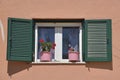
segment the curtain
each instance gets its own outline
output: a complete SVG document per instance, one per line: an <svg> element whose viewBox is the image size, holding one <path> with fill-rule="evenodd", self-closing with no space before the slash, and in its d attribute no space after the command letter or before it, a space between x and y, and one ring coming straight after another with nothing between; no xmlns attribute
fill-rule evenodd
<svg viewBox="0 0 120 80"><path fill-rule="evenodd" d="M54 38L55 40L55 34L54 36L55 32L55 31L54 27L39 27L38 30L38 57L37 57L39 60L39 56L41 51L40 47L40 43L39 40L42 39L45 41L43 42L50 42L54 43L55 42ZM54 58L54 51L52 51L53 55L52 53L52 58Z"/></svg>
<svg viewBox="0 0 120 80"><path fill-rule="evenodd" d="M63 27L63 48L62 46L63 50L62 48L63 52L62 50L63 54L63 56L62 54L63 59L68 59L68 52L69 48L74 48L74 51L79 51L79 27Z"/></svg>

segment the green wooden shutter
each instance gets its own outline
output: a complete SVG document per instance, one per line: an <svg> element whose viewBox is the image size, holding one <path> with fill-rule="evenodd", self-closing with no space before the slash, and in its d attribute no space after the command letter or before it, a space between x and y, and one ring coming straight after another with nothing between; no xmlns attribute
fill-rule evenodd
<svg viewBox="0 0 120 80"><path fill-rule="evenodd" d="M84 44L83 49L84 47L83 51L85 54L85 61L111 61L112 59L112 43L111 38L112 40L111 35L111 20L86 20L85 23L85 27L83 28L84 32L84 38L83 36L84 40Z"/></svg>
<svg viewBox="0 0 120 80"><path fill-rule="evenodd" d="M7 55L7 60L22 61L32 61L33 47L33 31L32 20L25 19L9 18L8 19L8 40Z"/></svg>

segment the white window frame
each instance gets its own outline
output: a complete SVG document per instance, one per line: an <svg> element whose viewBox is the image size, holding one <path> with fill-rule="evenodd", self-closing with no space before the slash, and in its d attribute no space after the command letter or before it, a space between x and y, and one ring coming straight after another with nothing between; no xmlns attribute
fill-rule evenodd
<svg viewBox="0 0 120 80"><path fill-rule="evenodd" d="M75 27L79 27L77 26L81 27L78 29L80 29L79 36L79 53L80 51L79 57L80 61L75 63L86 63L83 61L82 54L82 27L81 22L76 22L62 23L63 22L55 23L54 22L48 23L43 23L45 22L42 23L38 22L40 23L36 23L35 26L35 51L34 62L32 63L73 63L68 61L70 60L66 59L62 59L62 27L73 27L71 26ZM38 48L38 27L47 27L45 26L50 27L55 27L55 41L56 45L55 50L55 55L53 56L56 58L51 60L53 61L49 62L40 62L40 59L37 59L37 56L38 52L37 54Z"/></svg>

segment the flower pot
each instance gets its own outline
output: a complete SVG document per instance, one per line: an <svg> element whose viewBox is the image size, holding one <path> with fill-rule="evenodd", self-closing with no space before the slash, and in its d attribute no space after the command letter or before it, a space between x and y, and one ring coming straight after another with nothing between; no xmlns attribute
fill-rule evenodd
<svg viewBox="0 0 120 80"><path fill-rule="evenodd" d="M70 52L68 53L69 61L74 62L80 61L79 60L79 52L70 51Z"/></svg>
<svg viewBox="0 0 120 80"><path fill-rule="evenodd" d="M46 51L42 51L44 52L41 52L40 57L40 61L43 62L47 62L51 61L51 53Z"/></svg>

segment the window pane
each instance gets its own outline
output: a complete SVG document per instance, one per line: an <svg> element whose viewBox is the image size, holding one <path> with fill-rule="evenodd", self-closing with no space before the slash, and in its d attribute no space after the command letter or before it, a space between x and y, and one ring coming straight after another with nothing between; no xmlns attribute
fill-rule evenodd
<svg viewBox="0 0 120 80"><path fill-rule="evenodd" d="M63 45L62 49L63 47L62 52L62 58L64 59L68 59L68 52L69 48L74 48L75 51L79 51L79 27L63 27Z"/></svg>
<svg viewBox="0 0 120 80"><path fill-rule="evenodd" d="M55 42L54 37L55 39L55 35L53 34L55 34L55 30L54 27L38 27L38 54L37 58L39 59L40 52L41 52L40 44L39 40L42 39L45 41L43 42L50 42L54 43ZM51 50L52 56L53 59L54 57L54 50Z"/></svg>

